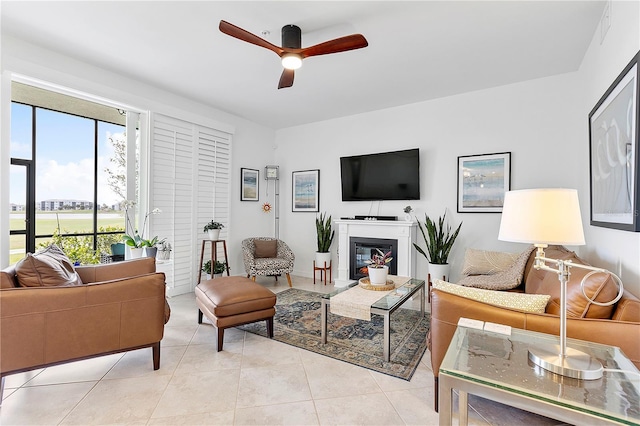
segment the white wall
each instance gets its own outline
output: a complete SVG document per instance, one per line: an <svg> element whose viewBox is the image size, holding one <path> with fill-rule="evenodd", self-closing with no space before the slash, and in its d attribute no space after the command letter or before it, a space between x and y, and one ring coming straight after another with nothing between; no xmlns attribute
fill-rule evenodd
<svg viewBox="0 0 640 426"><path fill-rule="evenodd" d="M578 73L581 96L580 114L583 119L583 125L579 128L581 141L588 141L588 133L587 118L589 113L640 48L640 2L636 1L612 2L611 13L611 25L604 40L600 43L600 27L596 32ZM581 176L581 195L587 245L583 254L589 262L610 269L620 275L627 289L636 295L640 295L640 233L629 232L599 227L589 226L589 177L588 171ZM588 143L583 142L578 158L580 162L589 163Z"/></svg>
<svg viewBox="0 0 640 426"><path fill-rule="evenodd" d="M273 130L219 110L215 109L137 81L86 64L10 37L2 37L2 71L7 71L124 104L141 111L152 111L233 133L231 216L228 245L229 259L233 274L244 274L240 244L242 237L258 235L273 235L273 217L260 213L258 203L240 202L240 187L239 180L241 167L261 169L268 163L273 163L274 152L273 145L275 134ZM2 196L0 210L8 213L8 196ZM8 225L1 229L3 242L8 240ZM10 143L2 132L3 151ZM8 158L3 160L0 170L4 174L8 162ZM265 186L261 185L260 206L264 197ZM2 256L0 267L4 266L9 256Z"/></svg>
<svg viewBox="0 0 640 426"><path fill-rule="evenodd" d="M580 123L580 116L566 111L577 111L575 75L568 74L364 114L277 131L277 161L286 171L320 168L321 192L320 209L336 217L373 214L403 216L402 208L410 203L420 221L426 213L432 218L443 214L445 210L453 226L463 220L462 230L449 259L452 266L452 280L457 279L466 247L520 251L526 248L521 245L512 245L497 241L500 213L457 213L457 156L511 151L512 155L512 189L549 186L577 187L581 181L577 172L567 173L562 155L569 155L578 142L578 135L568 130ZM421 159L421 201L341 202L339 156L396 150L420 147ZM282 237L290 243L296 254L296 274L309 275L315 250L314 213L291 213L291 177L289 172L285 185L286 189ZM420 256L417 271L419 277L427 277L427 262Z"/></svg>
<svg viewBox="0 0 640 426"><path fill-rule="evenodd" d="M320 209L336 218L358 214L402 215L402 207L411 204L420 220L424 220L424 213L437 217L445 211L454 225L463 220L462 230L449 259L452 264L452 280L457 280L466 248L470 247L518 252L524 250L524 245L497 241L500 213L456 213L456 169L458 156L510 151L512 155L512 189L544 187L565 187L578 189L581 202L587 245L583 247L572 247L594 264L618 271L617 263L622 262L622 277L631 292L640 296L640 234L592 227L589 223L589 164L587 119L589 111L638 49L638 2L614 2L612 9L612 26L604 43L599 45L599 28L580 69L576 72L389 109L281 130L276 133L276 162L285 170L281 235L296 253L296 274L310 276L315 247L314 213L291 213L291 170L320 169ZM421 201L341 202L339 156L396 150L416 147L421 149ZM420 256L417 271L419 277L427 277L427 262ZM333 260L337 263L337 241L333 241Z"/></svg>

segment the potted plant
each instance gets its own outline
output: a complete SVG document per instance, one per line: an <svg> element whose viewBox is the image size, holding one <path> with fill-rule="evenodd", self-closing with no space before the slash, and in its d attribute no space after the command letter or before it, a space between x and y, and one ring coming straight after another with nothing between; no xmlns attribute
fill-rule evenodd
<svg viewBox="0 0 640 426"><path fill-rule="evenodd" d="M226 264L217 260L216 259L213 270L213 275L214 277L218 277L222 276L222 275L226 269ZM204 263L202 270L204 272L207 274L208 279L210 278L212 273L211 266L211 260L208 260L208 261Z"/></svg>
<svg viewBox="0 0 640 426"><path fill-rule="evenodd" d="M161 244L165 241L165 237L161 240L160 241L158 236L155 236L151 239L147 240L143 239L142 242L142 247L144 247L146 257L156 257L158 249L156 245Z"/></svg>
<svg viewBox="0 0 640 426"><path fill-rule="evenodd" d="M405 214L405 220L408 221L412 221L411 214L411 213L413 210L411 206L409 205L403 209L403 210Z"/></svg>
<svg viewBox="0 0 640 426"><path fill-rule="evenodd" d="M316 217L317 248L316 257L316 267L326 267L330 264L331 258L330 247L334 237L335 231L332 231L331 216L326 219L326 212L320 214L320 218Z"/></svg>
<svg viewBox="0 0 640 426"><path fill-rule="evenodd" d="M433 279L447 279L449 275L449 269L448 258L449 254L462 226L462 221L454 232L451 234L451 227L448 223L445 226L446 210L444 215L438 218L438 223L432 221L426 213L424 227L420 221L417 222L426 244L427 252L415 243L413 244L417 251L425 257L429 263L429 273Z"/></svg>
<svg viewBox="0 0 640 426"><path fill-rule="evenodd" d="M161 260L169 260L170 258L170 254L172 250L172 245L164 240L160 243L160 247L158 251L158 258Z"/></svg>
<svg viewBox="0 0 640 426"><path fill-rule="evenodd" d="M212 219L209 223L204 226L204 232L208 232L208 239L214 241L220 240L219 239L220 230L225 226L221 223L213 221Z"/></svg>
<svg viewBox="0 0 640 426"><path fill-rule="evenodd" d="M388 268L389 268L387 264L393 260L391 256L391 251L384 253L381 250L377 249L378 254L374 254L370 260L366 260L365 263L367 263L367 272L369 276L370 284L375 285L385 285L387 282L388 272Z"/></svg>

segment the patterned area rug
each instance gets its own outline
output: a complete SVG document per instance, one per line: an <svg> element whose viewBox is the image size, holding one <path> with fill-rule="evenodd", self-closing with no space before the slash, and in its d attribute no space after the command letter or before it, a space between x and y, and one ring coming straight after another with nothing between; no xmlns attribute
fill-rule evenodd
<svg viewBox="0 0 640 426"><path fill-rule="evenodd" d="M277 293L276 313L274 319L274 339L288 344L406 380L410 380L426 349L426 336L429 329L429 314L420 319L420 311L400 308L391 315L391 350L389 363L383 360L383 317L379 315L372 315L372 322L328 314L328 340L325 346L321 341L321 300L322 294L293 288ZM238 328L266 337L266 328L264 320L257 323L244 325Z"/></svg>

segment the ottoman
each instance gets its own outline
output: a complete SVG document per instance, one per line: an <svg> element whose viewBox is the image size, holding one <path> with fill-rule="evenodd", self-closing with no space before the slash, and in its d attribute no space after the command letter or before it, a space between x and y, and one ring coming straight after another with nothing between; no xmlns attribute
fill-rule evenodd
<svg viewBox="0 0 640 426"><path fill-rule="evenodd" d="M273 338L273 317L275 313L276 295L271 291L258 284L251 279L239 276L221 277L204 281L195 287L196 302L199 308L198 323L202 323L203 314L210 320L216 329L217 337L217 351L221 351L223 346L224 329L265 319L269 338Z"/></svg>

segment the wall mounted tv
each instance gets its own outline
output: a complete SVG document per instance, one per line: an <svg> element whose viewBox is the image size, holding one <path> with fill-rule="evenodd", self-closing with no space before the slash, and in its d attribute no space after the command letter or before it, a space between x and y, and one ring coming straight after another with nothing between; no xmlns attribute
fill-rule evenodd
<svg viewBox="0 0 640 426"><path fill-rule="evenodd" d="M419 161L419 148L406 150L345 157L340 157L342 192L342 201L398 200L420 200Z"/></svg>

